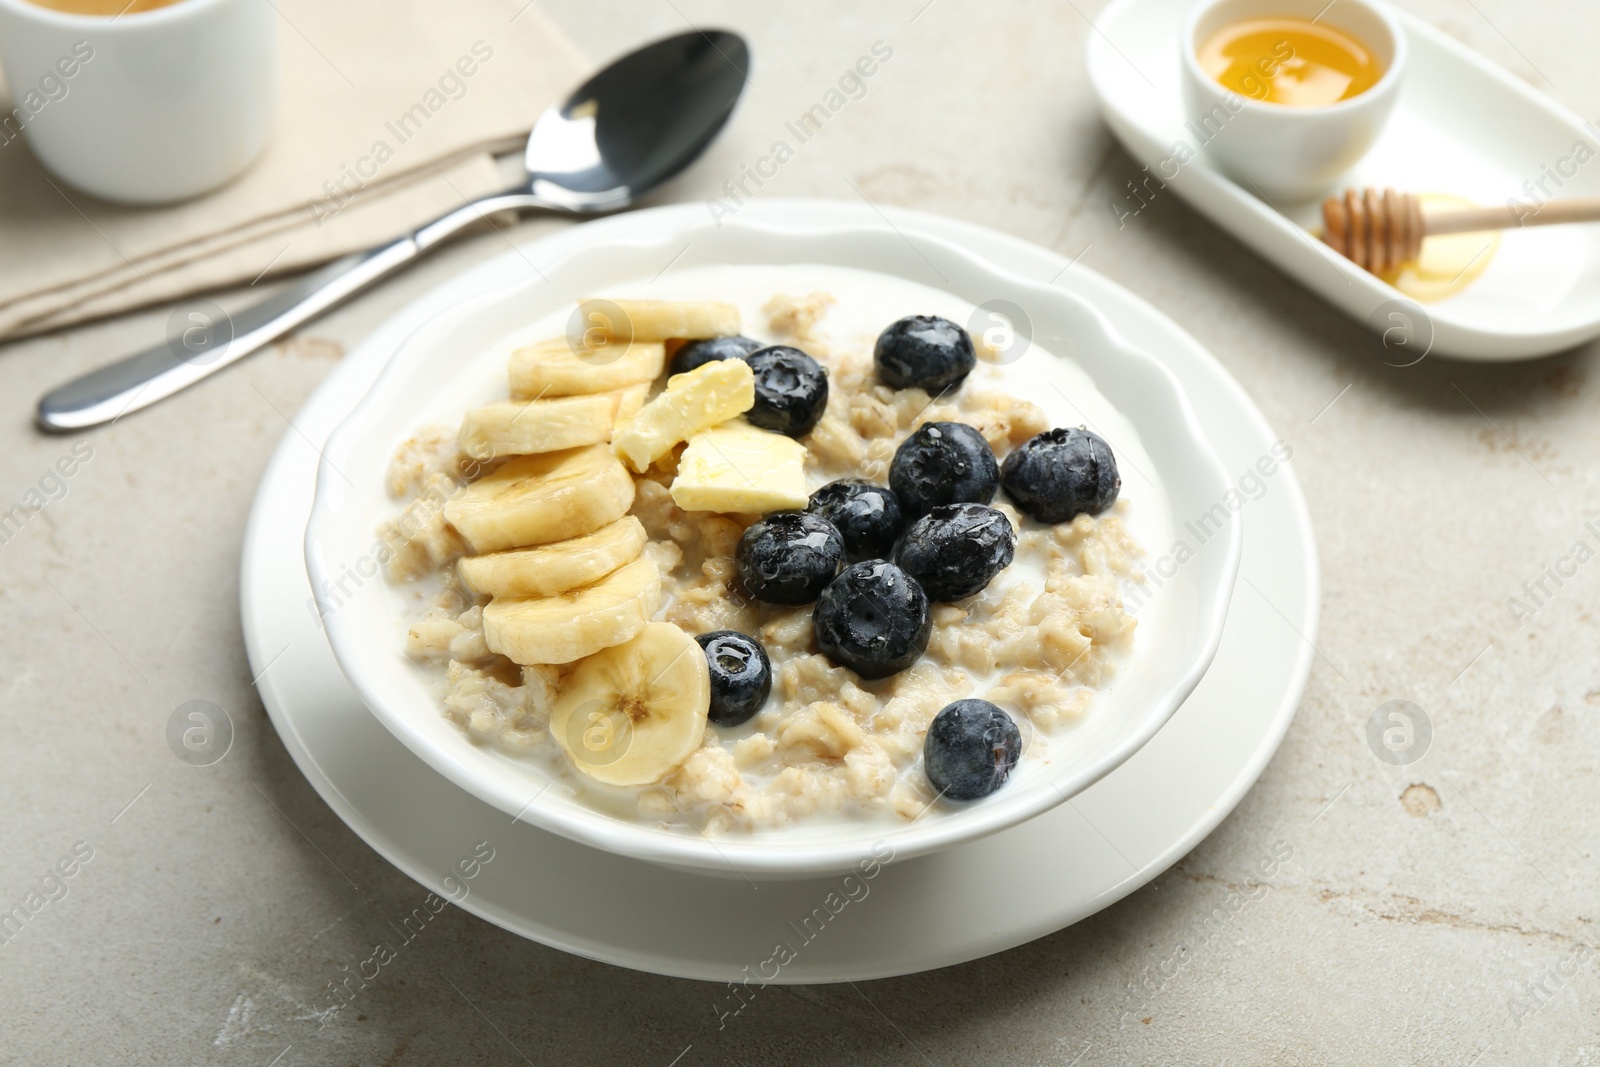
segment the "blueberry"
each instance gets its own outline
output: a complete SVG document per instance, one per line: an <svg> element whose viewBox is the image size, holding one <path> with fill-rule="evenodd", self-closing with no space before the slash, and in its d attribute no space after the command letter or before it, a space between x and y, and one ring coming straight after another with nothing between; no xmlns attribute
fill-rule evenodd
<svg viewBox="0 0 1600 1067"><path fill-rule="evenodd" d="M994 508L974 503L940 505L910 526L897 548L895 562L922 586L930 600L948 602L959 600L982 591L1014 558L1016 534L1006 516Z"/></svg>
<svg viewBox="0 0 1600 1067"><path fill-rule="evenodd" d="M838 529L825 519L800 510L771 513L746 529L736 549L736 563L740 577L748 591L758 599L776 604L801 604L811 602L836 575L844 553L844 540Z"/></svg>
<svg viewBox="0 0 1600 1067"><path fill-rule="evenodd" d="M691 371L707 363L729 359L741 359L762 347L762 342L743 336L729 336L690 341L676 351L670 364L669 375L675 375Z"/></svg>
<svg viewBox="0 0 1600 1067"><path fill-rule="evenodd" d="M899 500L892 490L865 481L845 479L828 483L811 495L808 510L832 522L844 537L847 559L888 558L904 525L904 516Z"/></svg>
<svg viewBox="0 0 1600 1067"><path fill-rule="evenodd" d="M710 695L709 721L717 726L732 727L748 721L764 706L770 692L772 681L770 660L762 645L752 637L733 630L721 630L697 636L696 640L705 651L710 674Z"/></svg>
<svg viewBox="0 0 1600 1067"><path fill-rule="evenodd" d="M874 358L878 379L893 388L919 387L934 395L958 384L974 369L976 360L973 342L968 332L947 319L935 316L913 315L901 319L886 328L876 340Z"/></svg>
<svg viewBox="0 0 1600 1067"><path fill-rule="evenodd" d="M1001 479L1008 496L1024 512L1043 523L1067 522L1080 513L1099 514L1115 502L1122 483L1110 445L1097 434L1082 428L1056 428L1036 435L1010 454L1003 465Z"/></svg>
<svg viewBox="0 0 1600 1067"><path fill-rule="evenodd" d="M809 432L824 414L829 394L827 371L821 364L800 349L782 345L773 345L754 351L745 357L755 374L755 406L745 415L748 421L758 427L796 437Z"/></svg>
<svg viewBox="0 0 1600 1067"><path fill-rule="evenodd" d="M919 517L938 505L965 502L990 503L999 483L999 468L993 450L977 430L965 424L950 422L930 422L917 429L897 449L891 462L889 481L908 516Z"/></svg>
<svg viewBox="0 0 1600 1067"><path fill-rule="evenodd" d="M1003 785L1021 755L1022 739L1015 721L997 706L985 700L970 698L956 701L946 706L934 717L927 731L924 748L924 766L929 782L942 796L957 800L974 800L990 795Z"/></svg>
<svg viewBox="0 0 1600 1067"><path fill-rule="evenodd" d="M835 662L868 679L880 678L908 668L926 649L931 631L931 617L928 599L921 587L894 563L875 558L850 565L822 591L813 612L813 626L818 647Z"/></svg>

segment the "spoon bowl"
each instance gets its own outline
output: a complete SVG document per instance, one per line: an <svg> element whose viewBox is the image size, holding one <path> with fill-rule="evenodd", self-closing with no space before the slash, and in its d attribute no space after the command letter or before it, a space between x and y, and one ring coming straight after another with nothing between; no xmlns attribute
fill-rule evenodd
<svg viewBox="0 0 1600 1067"><path fill-rule="evenodd" d="M589 213L616 210L682 171L716 136L732 112L748 77L749 51L744 39L728 31L704 30L667 38L643 47L597 73L559 105L549 108L531 131L524 158L532 193L567 210Z"/></svg>

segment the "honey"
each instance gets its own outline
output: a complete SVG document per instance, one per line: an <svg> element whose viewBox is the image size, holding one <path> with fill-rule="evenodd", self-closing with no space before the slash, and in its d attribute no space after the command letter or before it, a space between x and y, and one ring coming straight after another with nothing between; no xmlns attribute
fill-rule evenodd
<svg viewBox="0 0 1600 1067"><path fill-rule="evenodd" d="M1383 72L1377 58L1366 45L1342 30L1309 19L1287 16L1240 20L1218 29L1199 46L1196 54L1202 69L1224 87L1256 101L1295 107L1325 106L1353 97L1375 86Z"/></svg>
<svg viewBox="0 0 1600 1067"><path fill-rule="evenodd" d="M1404 294L1420 302L1434 302L1456 294L1482 275L1499 248L1500 236L1496 231L1431 235L1423 239L1418 260L1382 277ZM1422 193L1417 195L1425 211L1475 207L1472 201L1455 195Z"/></svg>

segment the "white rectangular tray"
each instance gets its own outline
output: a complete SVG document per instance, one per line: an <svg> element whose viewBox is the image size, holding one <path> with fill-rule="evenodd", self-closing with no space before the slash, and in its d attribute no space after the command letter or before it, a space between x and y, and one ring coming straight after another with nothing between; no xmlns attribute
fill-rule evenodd
<svg viewBox="0 0 1600 1067"><path fill-rule="evenodd" d="M1115 0L1099 16L1087 44L1087 70L1103 115L1120 142L1176 194L1329 302L1386 336L1386 344L1407 346L1408 361L1427 353L1488 361L1526 359L1573 347L1600 334L1600 224L1580 224L1504 231L1498 252L1480 277L1449 298L1420 305L1332 251L1309 232L1320 225L1319 202L1270 204L1210 166L1200 141L1185 124L1179 78L1179 29L1194 0ZM1338 183L1338 189L1370 185L1420 193L1453 193L1489 206L1512 198L1531 204L1528 183L1543 181L1548 192L1559 197L1600 195L1600 131L1487 60L1404 12L1392 11L1408 36L1410 59L1393 117L1372 151ZM1179 144L1199 153L1180 167L1173 159Z"/></svg>

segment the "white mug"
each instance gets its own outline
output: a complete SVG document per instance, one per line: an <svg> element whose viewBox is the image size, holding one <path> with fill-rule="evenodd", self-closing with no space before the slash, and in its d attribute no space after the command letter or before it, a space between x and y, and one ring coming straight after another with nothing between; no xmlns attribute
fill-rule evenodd
<svg viewBox="0 0 1600 1067"><path fill-rule="evenodd" d="M0 59L10 91L12 111L0 113L0 151L20 151L23 137L47 171L79 190L107 200L144 204L182 200L221 186L245 170L263 150L278 96L277 17L270 0L180 0L168 6L110 17L64 13L20 0L0 0Z"/></svg>
<svg viewBox="0 0 1600 1067"><path fill-rule="evenodd" d="M1186 127L1221 169L1273 200L1298 201L1322 194L1368 151L1383 129L1398 98L1406 64L1407 46L1403 30L1379 1L1350 0L1201 0L1189 13L1179 39ZM1359 95L1323 106L1289 106L1250 99L1223 87L1200 66L1198 48L1214 31L1236 20L1285 15L1317 20L1343 30L1370 47L1385 70L1376 84Z"/></svg>

